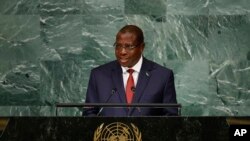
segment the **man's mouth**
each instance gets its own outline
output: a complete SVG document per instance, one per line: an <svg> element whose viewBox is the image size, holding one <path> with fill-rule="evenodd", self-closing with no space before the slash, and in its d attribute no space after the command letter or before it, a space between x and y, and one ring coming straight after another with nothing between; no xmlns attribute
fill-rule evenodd
<svg viewBox="0 0 250 141"><path fill-rule="evenodd" d="M124 58L120 58L120 60L119 58L120 62L124 63L128 61L128 59Z"/></svg>

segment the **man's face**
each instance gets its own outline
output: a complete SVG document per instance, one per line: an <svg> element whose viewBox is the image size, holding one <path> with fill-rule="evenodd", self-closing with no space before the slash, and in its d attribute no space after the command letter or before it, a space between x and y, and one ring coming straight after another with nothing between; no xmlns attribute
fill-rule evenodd
<svg viewBox="0 0 250 141"><path fill-rule="evenodd" d="M128 33L120 33L117 35L116 42L116 46L121 46L115 48L115 54L117 59L121 66L125 67L129 67L130 68L134 66L139 60L142 54L144 47L144 43L138 43L136 40L136 35L132 34L134 33L130 33L126 32ZM134 46L134 48L129 48L129 46Z"/></svg>

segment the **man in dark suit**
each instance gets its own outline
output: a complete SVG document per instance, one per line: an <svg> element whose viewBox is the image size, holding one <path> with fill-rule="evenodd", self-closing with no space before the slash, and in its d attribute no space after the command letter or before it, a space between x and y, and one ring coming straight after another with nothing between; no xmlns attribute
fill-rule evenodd
<svg viewBox="0 0 250 141"><path fill-rule="evenodd" d="M143 33L141 29L134 25L126 25L116 34L116 41L114 44L115 53L117 60L116 60L93 69L91 73L86 96L86 103L125 103L129 104L134 103L162 103L177 104L174 80L174 76L172 70L171 70L144 58L142 54L145 46ZM84 115L117 116L149 116L172 115L177 115L177 108L129 108L111 108L105 107L103 108L91 108L84 111Z"/></svg>

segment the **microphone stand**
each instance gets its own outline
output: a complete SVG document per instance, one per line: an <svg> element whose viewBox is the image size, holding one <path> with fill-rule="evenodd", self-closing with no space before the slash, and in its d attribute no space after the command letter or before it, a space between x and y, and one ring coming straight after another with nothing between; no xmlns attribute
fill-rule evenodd
<svg viewBox="0 0 250 141"><path fill-rule="evenodd" d="M111 95L106 99L105 103L108 103L111 98L116 92L116 88L115 88L111 90ZM101 107L99 111L96 115L99 117L104 108L105 107Z"/></svg>

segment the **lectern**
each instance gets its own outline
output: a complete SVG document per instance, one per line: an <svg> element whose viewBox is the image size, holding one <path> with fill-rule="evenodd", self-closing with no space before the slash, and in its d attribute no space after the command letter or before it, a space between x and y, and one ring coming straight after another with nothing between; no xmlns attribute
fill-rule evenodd
<svg viewBox="0 0 250 141"><path fill-rule="evenodd" d="M84 110L82 111L94 109L98 109L97 114L97 116L101 115L102 111L106 108L128 108L126 109L133 108L137 108L135 109L140 110L143 108L157 109L166 108L176 108L178 112L178 115L176 116L180 116L181 114L181 104L174 104L156 103L135 103L131 104L121 103L57 103L56 106L56 116L58 116L58 108L62 108L75 107L81 108ZM150 116L154 116L152 115L147 115ZM129 116L131 115L127 115L125 116ZM140 115L141 114L137 115L140 116Z"/></svg>

